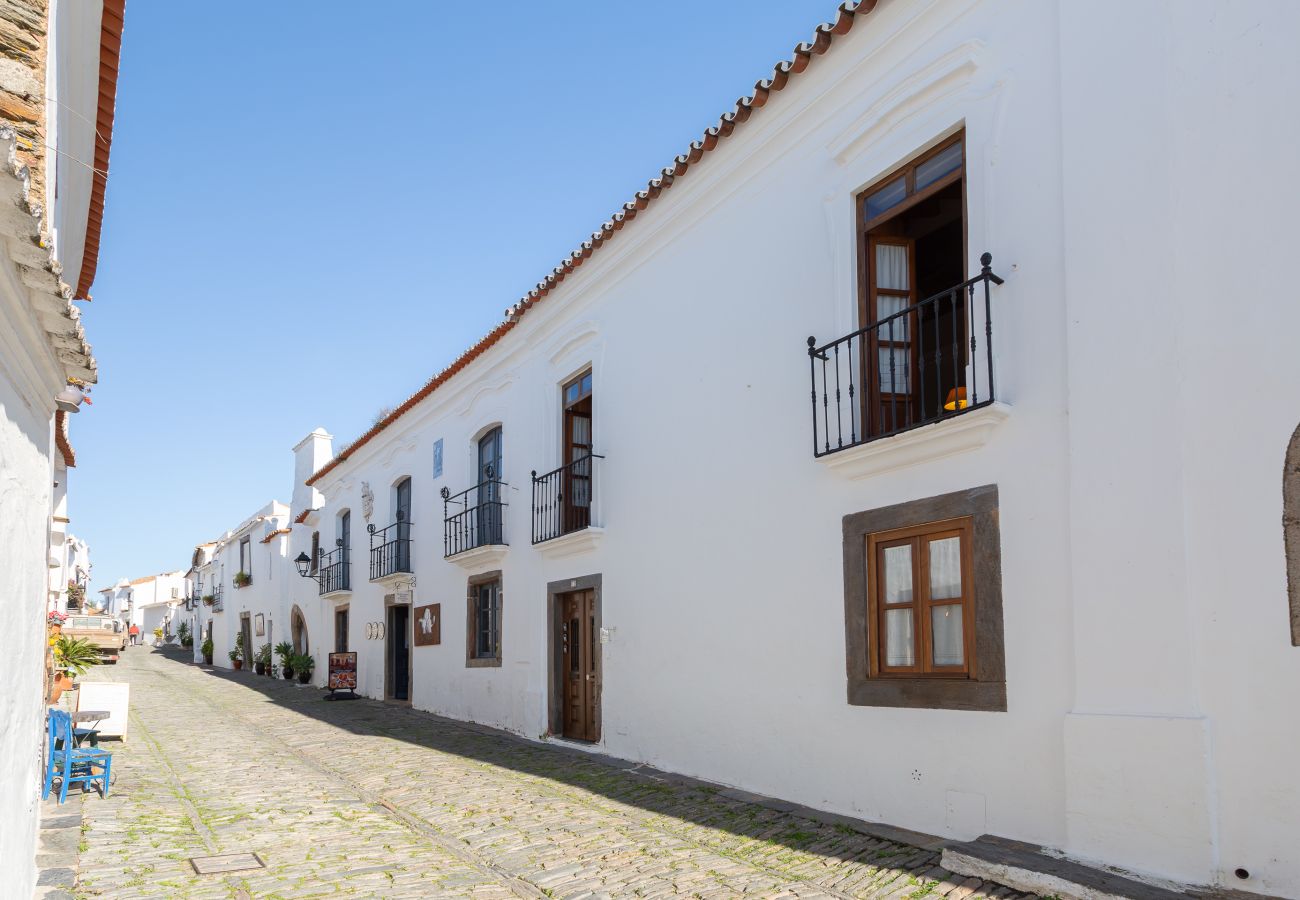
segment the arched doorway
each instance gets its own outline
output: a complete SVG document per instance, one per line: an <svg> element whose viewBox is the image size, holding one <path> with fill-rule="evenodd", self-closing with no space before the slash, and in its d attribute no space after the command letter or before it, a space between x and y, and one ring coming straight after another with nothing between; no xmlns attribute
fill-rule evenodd
<svg viewBox="0 0 1300 900"><path fill-rule="evenodd" d="M304 617L299 607L295 605L291 614L291 639L295 654L309 654L309 644L307 628Z"/></svg>

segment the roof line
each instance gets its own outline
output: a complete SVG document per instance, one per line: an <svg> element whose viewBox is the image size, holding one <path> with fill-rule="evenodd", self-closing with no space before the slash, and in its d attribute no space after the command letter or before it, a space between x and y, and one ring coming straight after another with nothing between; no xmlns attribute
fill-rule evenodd
<svg viewBox="0 0 1300 900"><path fill-rule="evenodd" d="M859 15L866 16L876 7L878 0L846 0L838 6L834 21L816 26L812 41L796 44L790 59L778 62L769 77L756 82L751 94L742 98L682 154L678 156L629 201L531 290L505 311L506 320L469 349L392 412L355 440L304 482L310 486L347 460L350 456L488 349L500 341L529 309L548 295L684 174L767 102L771 94L783 90L791 77L806 70L813 57L826 53L835 37L848 33Z"/></svg>
<svg viewBox="0 0 1300 900"><path fill-rule="evenodd" d="M95 128L96 140L92 166L93 176L84 243L83 256L74 299L91 300L89 291L95 277L102 232L109 161L113 131L122 34L124 25L124 9L126 0L103 0L101 20L98 98Z"/></svg>

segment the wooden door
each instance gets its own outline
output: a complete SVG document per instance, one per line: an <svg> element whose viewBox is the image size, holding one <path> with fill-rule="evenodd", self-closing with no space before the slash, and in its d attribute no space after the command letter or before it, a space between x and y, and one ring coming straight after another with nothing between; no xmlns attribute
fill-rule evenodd
<svg viewBox="0 0 1300 900"><path fill-rule="evenodd" d="M561 675L563 683L563 735L568 738L594 742L600 739L597 714L600 690L598 659L598 628L596 623L595 592L588 590L561 595Z"/></svg>
<svg viewBox="0 0 1300 900"><path fill-rule="evenodd" d="M868 324L876 325L865 347L869 383L866 417L871 434L888 434L908 427L913 420L913 376L916 367L915 334L916 327L915 244L910 238L871 234L868 238L869 281Z"/></svg>
<svg viewBox="0 0 1300 900"><path fill-rule="evenodd" d="M562 488L562 532L567 533L587 528L590 524L592 451L593 453L592 402L593 375L590 370L564 386L564 421L565 463L569 466L565 470Z"/></svg>
<svg viewBox="0 0 1300 900"><path fill-rule="evenodd" d="M477 546L503 544L500 486L502 471L502 455L503 433L500 427L493 429L480 439L478 450L479 469L477 495Z"/></svg>
<svg viewBox="0 0 1300 900"><path fill-rule="evenodd" d="M410 607L403 605L390 606L385 638L388 646L389 697L400 702L409 700L411 648L410 643Z"/></svg>
<svg viewBox="0 0 1300 900"><path fill-rule="evenodd" d="M410 478L406 478L396 486L396 541L394 560L394 571L410 572L410 549L412 501L412 482Z"/></svg>

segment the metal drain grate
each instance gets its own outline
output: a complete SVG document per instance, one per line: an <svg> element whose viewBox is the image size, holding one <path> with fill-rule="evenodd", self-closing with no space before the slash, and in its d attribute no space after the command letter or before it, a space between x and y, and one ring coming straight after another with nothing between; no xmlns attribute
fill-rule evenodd
<svg viewBox="0 0 1300 900"><path fill-rule="evenodd" d="M245 852L212 856L190 858L190 862L195 872L200 875L215 874L222 874L253 869L265 868L265 864L256 853Z"/></svg>

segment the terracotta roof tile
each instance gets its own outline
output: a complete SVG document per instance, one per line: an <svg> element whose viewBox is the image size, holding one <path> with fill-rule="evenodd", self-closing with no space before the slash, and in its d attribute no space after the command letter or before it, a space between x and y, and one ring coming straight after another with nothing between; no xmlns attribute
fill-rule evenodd
<svg viewBox="0 0 1300 900"><path fill-rule="evenodd" d="M109 160L112 139L122 34L123 30L125 0L104 0L101 23L98 105L95 124L96 140L93 162L93 177L82 263L74 298L90 300L89 291L95 276L102 231Z"/></svg>
<svg viewBox="0 0 1300 900"><path fill-rule="evenodd" d="M306 519L314 510L308 508L299 513L297 517L295 517L294 522L298 524L304 523Z"/></svg>
<svg viewBox="0 0 1300 900"><path fill-rule="evenodd" d="M277 536L290 533L290 528L280 528L269 533L259 542L263 544L268 544Z"/></svg>
<svg viewBox="0 0 1300 900"><path fill-rule="evenodd" d="M506 310L506 320L494 329L387 416L341 451L337 456L304 482L311 485L344 462L355 452L497 342L516 325L520 317L557 287L640 212L645 209L690 168L766 103L771 93L782 91L791 77L806 70L813 57L826 53L835 37L848 33L858 16L865 16L875 8L877 0L848 0L839 5L834 21L816 26L812 41L796 45L789 60L780 60L769 77L756 82L752 94L741 99L682 154L678 156L617 212L523 297Z"/></svg>

